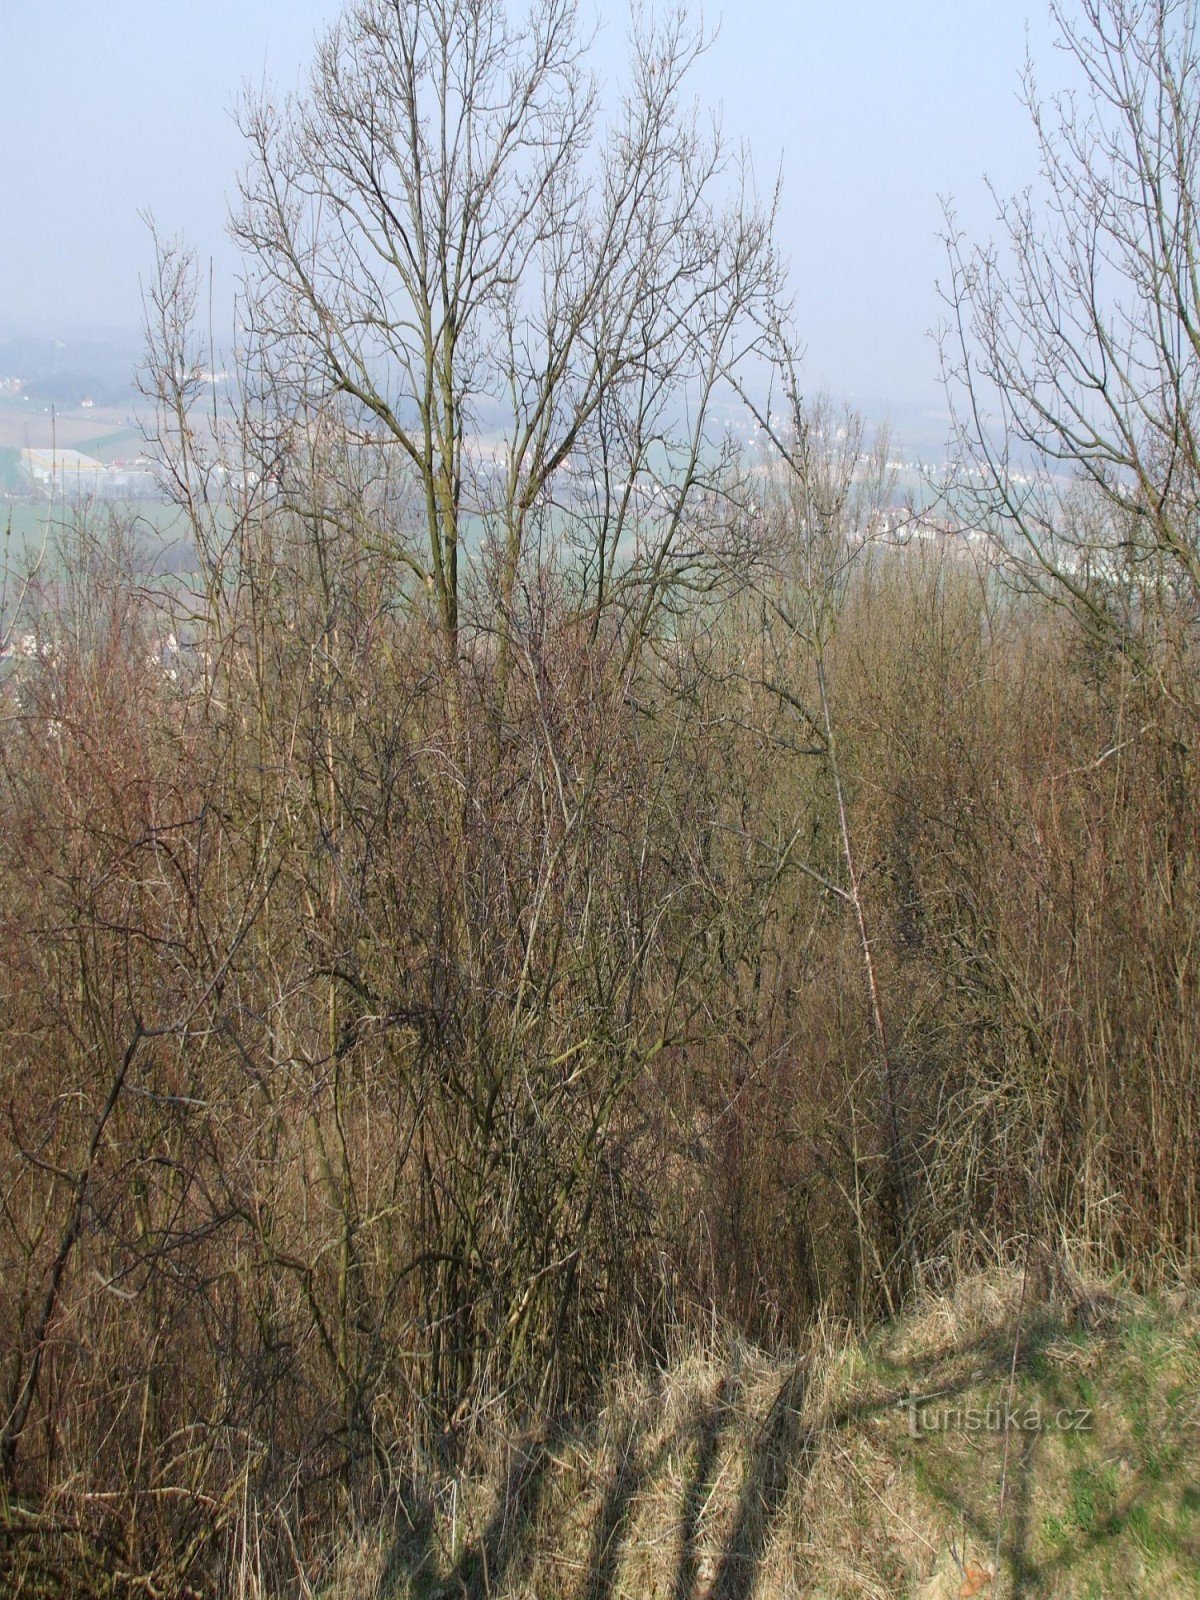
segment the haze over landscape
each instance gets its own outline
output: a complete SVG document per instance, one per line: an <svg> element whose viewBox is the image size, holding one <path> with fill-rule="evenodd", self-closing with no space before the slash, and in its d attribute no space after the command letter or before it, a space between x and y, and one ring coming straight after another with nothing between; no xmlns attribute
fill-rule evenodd
<svg viewBox="0 0 1200 1600"><path fill-rule="evenodd" d="M808 380L872 405L940 407L936 355L927 335L942 313L934 281L944 274L939 196L954 196L962 225L975 235L991 226L993 209L981 183L985 172L1007 193L1034 177L1034 146L1016 91L1026 45L1044 45L1048 23L1042 5L943 0L902 7L880 0L840 7L749 0L723 12L707 6L702 13L720 32L691 85L701 105L720 110L728 136L747 143L763 190L782 177L778 241L791 260ZM100 14L80 0L56 0L34 7L3 0L0 103L24 156L0 170L0 334L110 341L119 361L140 353L140 288L153 254L140 213L151 210L165 233L181 232L216 269L218 326L227 325L238 260L226 232L227 208L245 152L232 115L245 82L275 84L283 93L299 84L317 29L338 11L332 0L220 0L203 7L116 0ZM608 2L597 8L597 67L608 79L619 76L629 9Z"/></svg>

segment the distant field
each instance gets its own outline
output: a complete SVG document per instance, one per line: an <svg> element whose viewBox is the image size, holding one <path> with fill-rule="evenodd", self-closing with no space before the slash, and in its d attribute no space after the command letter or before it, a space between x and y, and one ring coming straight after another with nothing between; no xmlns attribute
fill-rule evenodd
<svg viewBox="0 0 1200 1600"><path fill-rule="evenodd" d="M140 448L140 431L131 425L131 407L97 407L89 411L54 411L39 404L6 398L0 401L0 449L49 448L55 445L95 455L98 448L111 448L116 438L133 442Z"/></svg>
<svg viewBox="0 0 1200 1600"><path fill-rule="evenodd" d="M104 462L120 459L129 459L141 454L145 447L144 437L140 428L130 426L120 428L92 439L88 443L86 453Z"/></svg>
<svg viewBox="0 0 1200 1600"><path fill-rule="evenodd" d="M176 507L156 501L104 504L99 511L134 519L148 556L156 569L163 572L180 573L192 570L195 566L185 520ZM70 506L65 517L60 502L51 507L47 502L21 501L0 506L0 535L8 538L10 554L16 559L20 551L31 554L55 543L55 536L71 526ZM0 452L0 476L3 472L4 457Z"/></svg>

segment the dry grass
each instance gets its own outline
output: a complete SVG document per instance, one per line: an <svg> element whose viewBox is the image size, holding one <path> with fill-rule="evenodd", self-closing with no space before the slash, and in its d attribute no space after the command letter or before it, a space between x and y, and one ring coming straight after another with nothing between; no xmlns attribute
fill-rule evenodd
<svg viewBox="0 0 1200 1600"><path fill-rule="evenodd" d="M1012 1409L1027 1425L1035 1408L1042 1422L1011 1431L999 1582L985 1580L992 1567L1004 1441L1002 1428L970 1425L971 1413L1004 1404L1021 1292L1019 1273L967 1280L952 1294L931 1298L865 1343L819 1327L809 1348L786 1362L734 1343L682 1352L665 1373L625 1373L594 1422L484 1445L473 1476L430 1495L387 1551L377 1533L346 1545L326 1591L331 1596L426 1597L465 1594L571 1600L783 1600L790 1596L1147 1595L1200 1593L1200 1542L1194 1533L1200 1488L1200 1307L1185 1295L1154 1301L1076 1281L1067 1293L1025 1299ZM930 1396L914 1427L908 1399ZM1080 1431L1066 1430L1068 1415L1087 1418Z"/></svg>

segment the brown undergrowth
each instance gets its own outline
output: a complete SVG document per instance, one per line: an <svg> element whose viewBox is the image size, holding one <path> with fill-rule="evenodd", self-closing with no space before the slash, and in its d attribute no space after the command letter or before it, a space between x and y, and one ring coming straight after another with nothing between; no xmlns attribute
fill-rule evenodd
<svg viewBox="0 0 1200 1600"><path fill-rule="evenodd" d="M829 1324L816 1330L804 1354L780 1360L736 1342L681 1351L665 1371L615 1376L596 1421L479 1438L475 1472L400 1499L386 1529L346 1542L321 1593L341 1597L576 1597L580 1600L773 1600L787 1596L1140 1596L1200 1593L1200 1542L1195 1535L1200 1483L1200 1306L1184 1293L1151 1300L1065 1274L1022 1303L1019 1272L966 1280L953 1295L932 1297L864 1342ZM1010 1420L1008 1485L994 1571L1006 1410ZM1014 1386L1008 1384L1014 1341L1018 1343Z"/></svg>
<svg viewBox="0 0 1200 1600"><path fill-rule="evenodd" d="M819 657L762 599L797 617L785 516L753 580L648 628L634 669L617 618L590 626L566 577L541 574L501 699L484 630L451 674L414 600L401 608L372 549L280 513L268 548L246 533L241 582L201 623L147 583L121 539L84 527L27 594L25 647L6 662L0 723L0 1511L0 1578L35 1593L224 1594L258 1571L265 1592L304 1594L346 1527L375 1526L408 1482L456 1482L494 1417L593 1416L616 1371L672 1371L671 1350L710 1348L712 1327L778 1361L832 1325L865 1332L921 1294L1069 1236L1140 1292L1195 1272L1200 1208L1196 923L1200 854L1194 717L1186 702L1073 624L955 561L857 550ZM619 1534L660 1467L637 1455L606 1490ZM806 1365L795 1396L752 1413L788 1437L824 1379ZM506 1470L529 1496L553 1481L515 1459ZM795 1495L770 1453L765 1502ZM739 1478L731 1467L712 1503L696 1488L697 1528ZM694 1588L706 1559L698 1533L684 1564ZM698 1427L706 1439L729 1409L714 1398ZM730 1356L723 1394L750 1381Z"/></svg>

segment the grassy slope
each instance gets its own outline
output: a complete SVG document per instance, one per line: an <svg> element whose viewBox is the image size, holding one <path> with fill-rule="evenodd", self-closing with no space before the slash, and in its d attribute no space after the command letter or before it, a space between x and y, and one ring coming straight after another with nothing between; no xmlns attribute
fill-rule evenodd
<svg viewBox="0 0 1200 1600"><path fill-rule="evenodd" d="M993 1561L1004 1446L1003 1431L971 1426L971 1410L1003 1405L1009 1393L1017 1285L974 1285L860 1345L829 1339L802 1362L781 1366L744 1351L682 1360L661 1379L628 1381L594 1427L502 1448L476 1482L410 1507L408 1526L343 1550L328 1592L405 1596L481 1594L612 1600L744 1600L790 1596L1127 1596L1200 1595L1200 1312L1182 1299L1157 1304L1116 1295L1082 1294L1024 1312L1013 1408L1028 1422L1037 1409L1042 1427L1010 1432L999 1581L982 1582ZM922 1420L950 1425L915 1433L905 1398L931 1395ZM1082 1429L1060 1430L1059 1412L1089 1413Z"/></svg>
<svg viewBox="0 0 1200 1600"><path fill-rule="evenodd" d="M97 435L88 440L86 453L105 463L120 459L129 460L143 454L147 448L142 430L134 427L121 427Z"/></svg>

